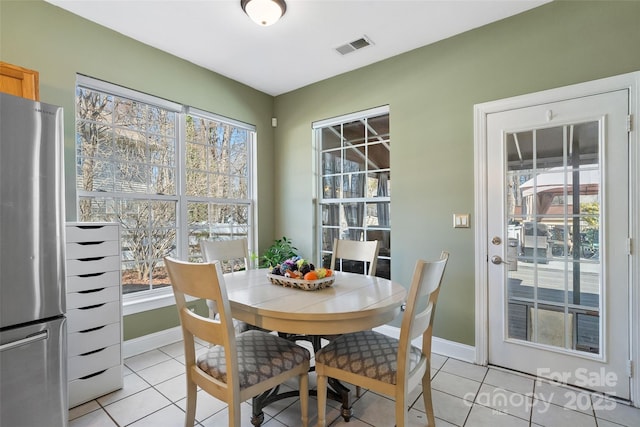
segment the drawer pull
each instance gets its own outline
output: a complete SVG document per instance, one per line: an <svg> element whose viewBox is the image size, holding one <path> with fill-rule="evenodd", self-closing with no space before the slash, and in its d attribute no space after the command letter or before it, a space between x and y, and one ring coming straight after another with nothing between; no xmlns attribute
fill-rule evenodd
<svg viewBox="0 0 640 427"><path fill-rule="evenodd" d="M78 275L78 277L82 277L84 278L91 277L95 277L100 276L106 273L104 272L98 272L100 273L96 273L82 274Z"/></svg>
<svg viewBox="0 0 640 427"><path fill-rule="evenodd" d="M106 325L102 325L97 327L84 330L78 331L76 332L81 333L88 333L96 331L101 329L105 327L106 327Z"/></svg>
<svg viewBox="0 0 640 427"><path fill-rule="evenodd" d="M78 261L85 262L96 261L104 259L106 257L92 257L90 258L79 258Z"/></svg>
<svg viewBox="0 0 640 427"><path fill-rule="evenodd" d="M83 246L98 245L105 243L105 241L88 241L84 242L76 242L76 244L83 245Z"/></svg>
<svg viewBox="0 0 640 427"><path fill-rule="evenodd" d="M96 376L100 375L106 371L106 369L83 377L78 378L81 380L85 380L90 378Z"/></svg>
<svg viewBox="0 0 640 427"><path fill-rule="evenodd" d="M79 356L87 356L93 354L98 353L105 350L108 347L105 347L95 350L80 354Z"/></svg>
<svg viewBox="0 0 640 427"><path fill-rule="evenodd" d="M84 307L80 307L77 309L82 310L88 310L100 307L105 305L107 303L100 303L102 304L98 304Z"/></svg>
<svg viewBox="0 0 640 427"><path fill-rule="evenodd" d="M83 229L99 229L105 227L101 225L79 225L76 227Z"/></svg>
<svg viewBox="0 0 640 427"><path fill-rule="evenodd" d="M78 291L79 294L88 294L102 291L106 288L102 287L104 288L99 288L88 290Z"/></svg>

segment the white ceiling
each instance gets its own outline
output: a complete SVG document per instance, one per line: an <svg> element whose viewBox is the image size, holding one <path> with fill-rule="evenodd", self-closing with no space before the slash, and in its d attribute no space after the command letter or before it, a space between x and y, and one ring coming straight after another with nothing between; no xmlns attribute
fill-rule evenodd
<svg viewBox="0 0 640 427"><path fill-rule="evenodd" d="M287 12L280 21L270 27L260 27L245 15L238 0L45 0L50 3L137 40L274 96L356 69L542 5L549 0L287 0ZM364 36L372 40L372 45L342 56L334 49Z"/></svg>

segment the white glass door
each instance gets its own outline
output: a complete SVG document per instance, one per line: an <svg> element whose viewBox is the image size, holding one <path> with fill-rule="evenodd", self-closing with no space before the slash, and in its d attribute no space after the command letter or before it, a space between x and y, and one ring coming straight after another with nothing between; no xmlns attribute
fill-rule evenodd
<svg viewBox="0 0 640 427"><path fill-rule="evenodd" d="M488 158L488 191L489 363L611 394L628 399L630 390L626 366L629 359L629 250L628 137L625 123L628 112L628 91L619 91L582 98L491 114L487 119Z"/></svg>

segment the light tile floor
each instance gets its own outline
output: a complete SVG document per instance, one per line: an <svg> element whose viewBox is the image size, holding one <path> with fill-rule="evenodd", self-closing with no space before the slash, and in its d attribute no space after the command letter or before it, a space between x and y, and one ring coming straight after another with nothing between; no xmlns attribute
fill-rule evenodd
<svg viewBox="0 0 640 427"><path fill-rule="evenodd" d="M640 410L587 392L538 381L534 378L491 367L483 367L435 354L432 358L433 396L437 426L492 427L524 427L535 426L558 427L640 427ZM69 413L69 427L171 427L184 425L185 392L184 361L182 341L126 359L123 389L71 409ZM353 417L348 424L340 417L337 403L329 401L327 420L330 427L394 427L392 400L365 390L353 404ZM227 409L225 404L200 391L198 395L196 425L202 427L227 427ZM265 427L299 427L301 422L298 399L287 399L274 404L265 409ZM417 388L410 395L410 427L426 426L426 419L421 391ZM242 425L250 427L251 406L249 401L242 404ZM309 409L310 427L314 426L317 419L316 400L312 396ZM310 387L315 388L315 375L311 372Z"/></svg>

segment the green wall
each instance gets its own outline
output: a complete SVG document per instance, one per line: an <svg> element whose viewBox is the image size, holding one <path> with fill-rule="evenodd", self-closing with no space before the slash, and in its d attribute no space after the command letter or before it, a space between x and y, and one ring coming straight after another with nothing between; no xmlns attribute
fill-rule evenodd
<svg viewBox="0 0 640 427"><path fill-rule="evenodd" d="M258 134L258 211L259 247L265 249L273 240L274 209L270 194L273 188L272 159L274 140L271 118L273 113L273 97L133 40L39 0L0 1L0 60L39 71L41 102L64 106L65 126L66 200L68 220L75 220L74 125L74 101L76 73L82 74L256 125ZM127 316L124 321L125 340L178 325L178 321L173 307Z"/></svg>
<svg viewBox="0 0 640 427"><path fill-rule="evenodd" d="M306 191L313 189L311 122L385 104L390 105L392 189L391 203L392 251L392 278L408 285L416 258L435 259L443 248L451 252L435 321L435 336L470 345L474 344L475 229L452 229L452 213L470 213L474 213L474 149L473 108L474 104L640 70L640 2L556 2L411 52L277 97L275 105L278 122L276 133L276 198L276 235L286 234L305 253L313 253L314 206ZM308 163L293 161L300 158L309 159Z"/></svg>
<svg viewBox="0 0 640 427"><path fill-rule="evenodd" d="M179 325L178 313L175 305L170 306L138 313L134 315L125 316L123 324L124 340L135 338L174 327ZM198 300L187 303L188 308L203 316L208 316L208 308L206 304L203 300Z"/></svg>
<svg viewBox="0 0 640 427"><path fill-rule="evenodd" d="M0 60L40 71L41 101L64 106L67 182L73 182L73 123L75 75L80 73L257 125L258 129L258 169L259 247L264 250L276 236L288 235L305 256L314 256L314 215L311 122L385 104L390 105L392 142L391 165L393 171L392 214L393 279L408 284L416 258L436 258L443 248L451 252L437 314L435 335L444 339L474 345L474 229L452 229L452 214L474 212L473 104L639 70L640 2L630 1L570 2L558 1L505 20L310 86L274 98L137 42L40 1L0 1ZM173 306L125 317L125 340L178 325ZM68 185L67 206L75 206L73 185ZM274 114L279 120L274 134L269 121ZM75 213L69 211L67 219L75 219Z"/></svg>

